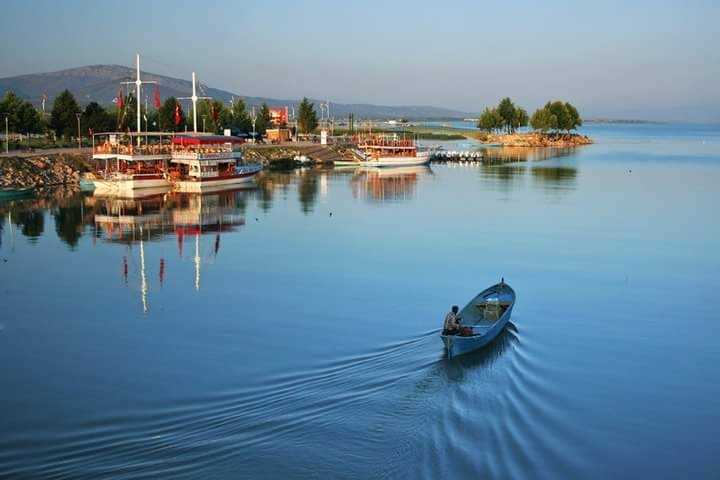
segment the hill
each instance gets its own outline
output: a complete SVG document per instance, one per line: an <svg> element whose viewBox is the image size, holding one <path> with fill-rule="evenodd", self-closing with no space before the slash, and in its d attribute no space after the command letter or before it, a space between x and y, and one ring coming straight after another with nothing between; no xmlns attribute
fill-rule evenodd
<svg viewBox="0 0 720 480"><path fill-rule="evenodd" d="M93 101L109 106L117 94L121 82L134 79L134 69L118 65L92 65L58 71L0 78L0 95L7 90L12 90L20 96L38 106L44 93L48 95L49 103L45 106L48 111L55 97L65 89L69 89L80 103L85 104ZM398 106L363 104L344 104L330 102L331 114L338 119L344 117L353 112L357 118L447 119L468 117L469 113L432 106ZM245 99L247 105L259 105L264 102L271 106L295 105L299 100L245 96L219 89L203 86L203 94L227 103L232 97ZM143 77L148 80L154 80L158 82L162 99L171 96L182 97L191 95L191 81L143 72ZM317 109L318 100L314 100Z"/></svg>

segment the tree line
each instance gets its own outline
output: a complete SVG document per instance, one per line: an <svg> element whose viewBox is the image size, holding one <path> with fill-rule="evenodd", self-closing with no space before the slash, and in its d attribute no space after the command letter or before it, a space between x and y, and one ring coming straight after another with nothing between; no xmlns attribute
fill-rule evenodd
<svg viewBox="0 0 720 480"><path fill-rule="evenodd" d="M112 107L105 107L96 102L91 102L83 109L69 90L64 90L55 99L48 119L29 102L23 100L12 91L7 91L0 102L0 114L7 117L9 131L14 133L33 134L54 132L58 136L68 139L78 135L78 114L80 114L80 136L101 132L136 130L136 108L141 110L141 130L146 131L169 131L178 132L193 129L191 111L187 116L180 101L174 97L168 97L156 108L150 108L141 102L139 106L134 94L120 95ZM198 104L198 129L213 133L222 133L224 129L231 129L234 134L255 132L263 136L268 128L285 127L273 123L268 105L264 103L255 111L249 109L243 99L235 99L229 106L217 100L201 100ZM317 128L318 122L314 104L304 97L298 106L297 125L299 133L311 133Z"/></svg>
<svg viewBox="0 0 720 480"><path fill-rule="evenodd" d="M570 102L553 101L538 109L537 109L530 118L524 109L514 104L510 98L503 98L496 107L492 108L487 107L481 114L478 120L477 127L482 130L489 132L501 132L512 134L519 128L530 125L532 129L545 133L549 131L557 132L562 131L568 132L582 126L582 120L577 109Z"/></svg>

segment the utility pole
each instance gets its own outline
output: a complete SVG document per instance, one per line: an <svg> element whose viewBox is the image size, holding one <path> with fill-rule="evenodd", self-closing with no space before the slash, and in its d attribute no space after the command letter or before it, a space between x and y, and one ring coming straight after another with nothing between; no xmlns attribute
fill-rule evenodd
<svg viewBox="0 0 720 480"><path fill-rule="evenodd" d="M78 149L81 150L81 136L80 121L81 113L76 113L78 130Z"/></svg>
<svg viewBox="0 0 720 480"><path fill-rule="evenodd" d="M204 115L202 116L203 122L203 132L204 134L206 130L205 125L206 127L206 115Z"/></svg>
<svg viewBox="0 0 720 480"><path fill-rule="evenodd" d="M6 146L6 154L9 153L9 136L8 119L8 115L9 114L5 113L5 126Z"/></svg>

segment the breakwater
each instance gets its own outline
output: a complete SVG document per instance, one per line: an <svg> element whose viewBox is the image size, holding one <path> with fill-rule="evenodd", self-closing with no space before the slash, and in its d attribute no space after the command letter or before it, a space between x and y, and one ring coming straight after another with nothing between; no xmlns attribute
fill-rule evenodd
<svg viewBox="0 0 720 480"><path fill-rule="evenodd" d="M62 153L58 154L40 155L30 157L6 157L0 158L0 187L20 188L33 187L37 188L47 186L78 184L83 172L90 170L90 163L86 155L74 153Z"/></svg>

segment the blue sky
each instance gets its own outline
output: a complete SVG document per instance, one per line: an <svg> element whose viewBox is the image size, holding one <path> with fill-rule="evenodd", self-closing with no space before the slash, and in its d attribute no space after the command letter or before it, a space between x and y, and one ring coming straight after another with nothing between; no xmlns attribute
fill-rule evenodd
<svg viewBox="0 0 720 480"><path fill-rule="evenodd" d="M102 63L132 64L136 50L143 54L143 70L185 78L195 69L206 84L246 95L291 98L306 96L341 102L438 105L473 112L508 95L531 111L549 99L561 98L574 102L585 116L720 122L720 2L604 1L485 2L481 1L411 2L266 1L258 2L207 1L184 5L178 2L43 1L4 0L0 6L0 77Z"/></svg>

